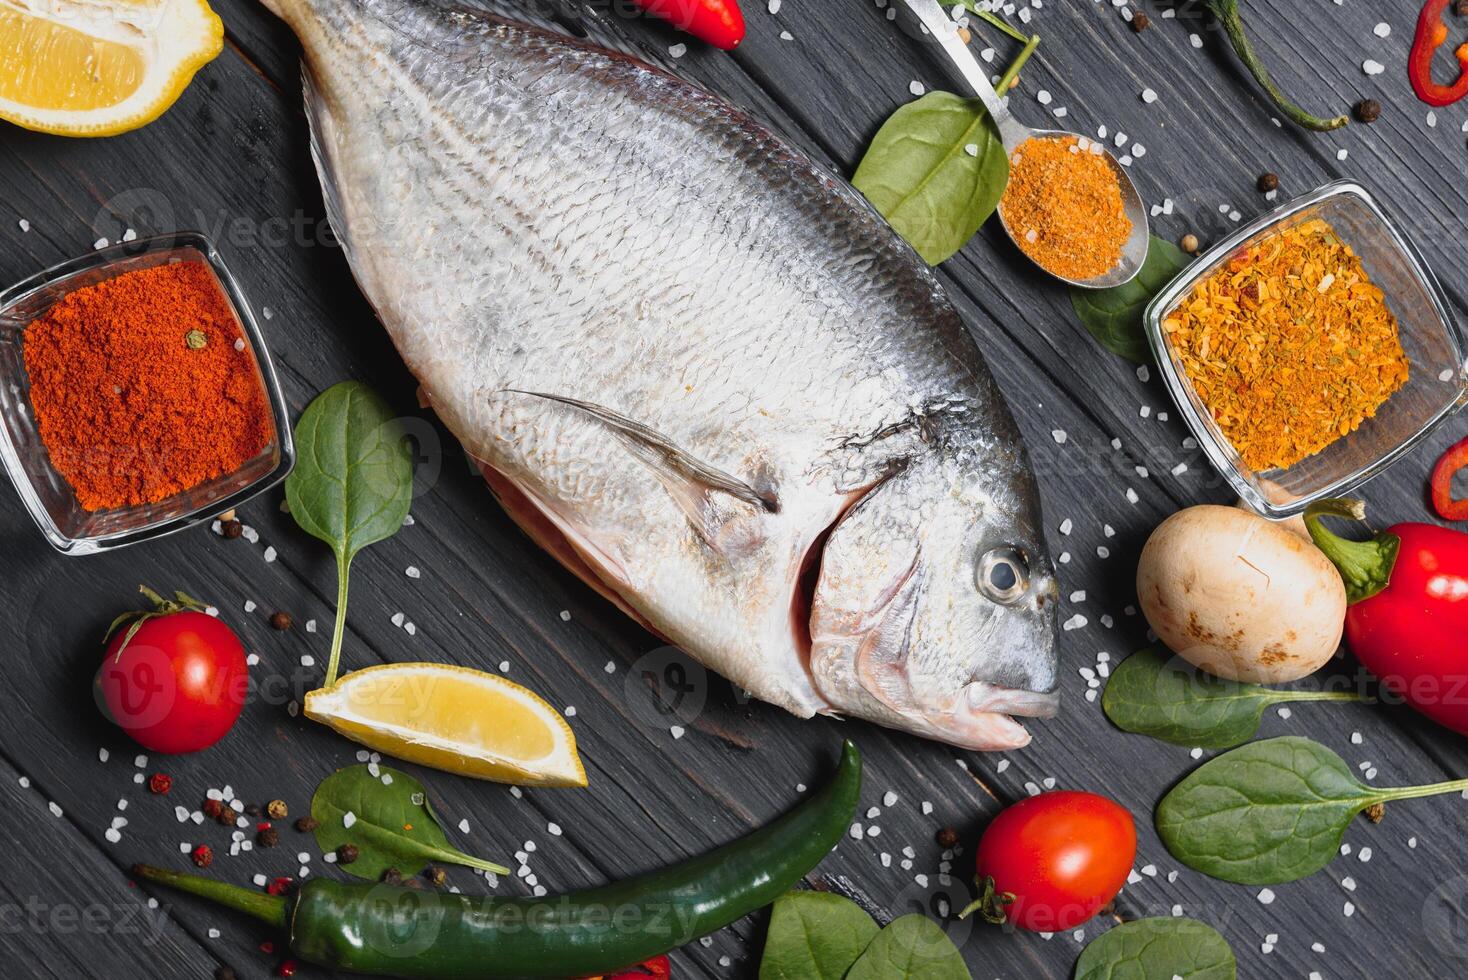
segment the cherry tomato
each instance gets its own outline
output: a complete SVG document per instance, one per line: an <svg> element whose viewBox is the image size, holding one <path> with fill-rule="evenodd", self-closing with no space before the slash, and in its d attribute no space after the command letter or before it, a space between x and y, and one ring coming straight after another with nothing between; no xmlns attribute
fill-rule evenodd
<svg viewBox="0 0 1468 980"><path fill-rule="evenodd" d="M201 612L187 610L148 616L129 638L126 625L113 635L97 677L98 698L106 714L146 749L164 753L194 752L214 744L230 730L241 712L247 690L247 665L242 645L232 630L218 619Z"/></svg>
<svg viewBox="0 0 1468 980"><path fill-rule="evenodd" d="M1068 930L1088 920L1115 897L1125 883L1136 856L1135 824L1129 812L1110 799L1085 792L1055 791L1028 798L1003 810L982 834L977 855L977 871L982 893L987 879L993 882L987 910L1000 915L985 915L1030 931L1055 932Z"/></svg>

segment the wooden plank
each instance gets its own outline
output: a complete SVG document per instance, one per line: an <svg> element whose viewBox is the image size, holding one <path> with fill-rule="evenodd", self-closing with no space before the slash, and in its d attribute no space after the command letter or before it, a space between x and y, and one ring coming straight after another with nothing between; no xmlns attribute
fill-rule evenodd
<svg viewBox="0 0 1468 980"><path fill-rule="evenodd" d="M1138 815L1142 866L1158 869L1124 891L1118 915L1171 914L1174 905L1223 929L1249 978L1339 973L1393 977L1437 970L1432 915L1447 899L1435 872L1456 860L1451 800L1394 805L1384 825L1352 827L1353 855L1261 905L1254 892L1176 869L1146 819L1165 787L1195 764L1186 751L1111 730L1076 672L1104 649L1116 659L1145 640L1140 617L1126 615L1134 558L1151 526L1180 504L1226 497L1204 460L1180 448L1185 432L1157 382L1097 350L1071 316L1065 292L1042 283L992 227L941 271L1017 414L1041 476L1051 551L1072 554L1061 575L1090 625L1063 635L1063 716L1034 726L1036 743L1003 759L963 753L854 722L797 721L684 664L702 707L673 738L674 717L652 708L645 675L665 665L658 645L535 549L499 512L439 426L435 477L414 506L415 524L357 560L347 655L349 666L416 658L507 670L557 704L573 707L593 785L587 790L523 793L420 772L450 824L469 818L464 847L500 859L534 840L533 873L554 891L658 866L729 839L782 811L825 774L840 736L858 738L869 761L863 808L878 806L881 836L845 841L817 872L816 883L852 893L883 916L964 900L968 854L954 856L946 886L934 829L953 824L969 844L1000 806L1048 782L1112 793ZM290 705L320 675L335 596L329 555L277 510L277 492L244 509L262 543L225 542L201 530L121 554L74 562L50 554L9 494L0 502L0 536L8 562L3 638L27 655L12 659L12 709L0 715L0 748L19 772L31 772L66 812L86 815L70 842L109 884L135 858L185 866L180 841L228 844L227 830L176 823L171 809L226 783L253 803L279 795L299 810L322 775L353 760L355 747L291 714ZM1043 86L1077 128L1121 128L1149 149L1133 168L1146 195L1175 197L1181 211L1158 231L1215 238L1231 226L1219 203L1250 215L1266 208L1251 183L1267 167L1297 191L1337 174L1365 174L1446 272L1463 267L1460 107L1429 130L1397 70L1410 35L1412 4L1333 6L1304 23L1294 3L1260 0L1247 12L1280 82L1320 107L1373 91L1388 109L1380 123L1321 138L1279 128L1216 34L1183 10L1135 36L1110 4L1047 4L1033 22L1045 39L1015 102L1036 123L1050 115L1032 96ZM363 377L412 414L414 385L352 285L340 252L321 243L322 212L298 106L294 43L285 29L249 0L221 2L232 45L160 123L120 139L82 144L10 132L0 151L0 179L13 190L3 234L0 273L11 280L131 227L198 224L217 235L255 300L275 314L265 324L295 411L334 379ZM790 0L777 17L749 9L751 37L733 57L693 47L683 59L666 57L672 33L643 21L591 20L770 122L841 173L850 173L872 131L908 94L908 83L952 84L934 53L893 26L873 3L830 13ZM208 595L260 656L259 695L228 740L198 757L149 761L176 776L174 796L153 799L131 782L133 749L94 715L81 690L98 654L94 638L140 580ZM1266 721L1264 734L1308 733L1402 784L1468 772L1465 747L1402 710L1312 705ZM205 974L214 958L263 974L258 933L194 903L174 901L178 949L135 964L179 976ZM976 976L1067 977L1091 923L1081 940L952 927ZM678 976L754 975L764 930L757 916L677 955ZM120 943L88 944L85 962L53 936L0 936L22 962L112 973L135 963ZM1460 425L1372 484L1367 497L1380 519L1420 518L1422 469ZM305 843L291 830L282 850L219 858L213 874L244 884L253 873L294 874ZM108 846L101 834L119 797L131 801L122 843ZM290 609L299 626L282 635L264 623L274 608ZM1396 74L1366 78L1358 69L1364 56L1393 64ZM55 862L36 856L26 877L57 876ZM400 610L419 627L412 638L389 623ZM1385 44L1370 33L1378 17L1395 28ZM468 890L486 883L457 870L451 879ZM277 245L260 231L299 228ZM1138 96L1149 85L1163 96L1148 106ZM139 204L166 211L145 220Z"/></svg>

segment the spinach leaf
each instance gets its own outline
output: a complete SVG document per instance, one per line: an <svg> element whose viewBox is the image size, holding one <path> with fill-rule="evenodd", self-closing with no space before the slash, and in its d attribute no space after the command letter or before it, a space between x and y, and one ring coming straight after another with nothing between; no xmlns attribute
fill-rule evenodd
<svg viewBox="0 0 1468 980"><path fill-rule="evenodd" d="M1383 792L1360 784L1344 761L1327 747L1306 738L1288 736L1252 743L1211 760L1196 769L1163 797L1156 814L1157 831L1170 852L1187 866L1220 879L1245 884L1270 884L1292 881L1325 867L1335 855L1351 818L1371 804L1386 799Z"/></svg>
<svg viewBox="0 0 1468 980"><path fill-rule="evenodd" d="M311 800L311 815L318 823L314 833L319 848L332 852L344 844L354 844L360 852L356 860L349 863L337 862L342 871L374 881L391 867L408 876L419 873L431 862L451 863L507 875L510 869L463 853L452 847L429 804L422 784L406 773L382 765L375 776L365 764L339 770L321 782Z"/></svg>
<svg viewBox="0 0 1468 980"><path fill-rule="evenodd" d="M1154 978L1182 978L1186 980L1235 980L1237 973L1236 959L1226 940L1213 928L1198 921L1184 918L1158 917L1127 922L1105 932L1087 946L1077 962L1075 980L1150 980Z"/></svg>
<svg viewBox="0 0 1468 980"><path fill-rule="evenodd" d="M936 265L953 255L971 238L997 207L1008 179L1008 159L998 133L979 100L935 90L898 109L878 131L852 178L852 183L929 264Z"/></svg>
<svg viewBox="0 0 1468 980"><path fill-rule="evenodd" d="M324 687L335 683L344 631L350 563L360 549L395 534L407 516L412 498L412 461L403 434L388 403L360 382L342 382L326 390L307 407L295 429L298 462L284 484L291 514L302 529L332 546L338 566L337 615Z"/></svg>
<svg viewBox="0 0 1468 980"><path fill-rule="evenodd" d="M822 892L798 891L785 894L775 901L759 972L759 980L841 980L878 932L878 925L866 911L842 896Z"/></svg>
<svg viewBox="0 0 1468 980"><path fill-rule="evenodd" d="M1180 745L1213 749L1230 748L1248 740L1256 733L1266 707L1283 702L1360 700L1356 693L1272 689L1215 677L1199 670L1160 645L1134 652L1114 670L1102 695L1102 709L1118 728Z"/></svg>
<svg viewBox="0 0 1468 980"><path fill-rule="evenodd" d="M1150 240L1147 256L1135 279L1119 286L1096 290L1070 287L1072 306L1081 322L1101 346L1113 353L1139 363L1148 363L1152 358L1142 320L1146 305L1192 260L1175 245L1154 235Z"/></svg>
<svg viewBox="0 0 1468 980"><path fill-rule="evenodd" d="M875 937L846 975L846 980L971 980L971 976L957 948L938 925L921 914L913 913L894 920Z"/></svg>

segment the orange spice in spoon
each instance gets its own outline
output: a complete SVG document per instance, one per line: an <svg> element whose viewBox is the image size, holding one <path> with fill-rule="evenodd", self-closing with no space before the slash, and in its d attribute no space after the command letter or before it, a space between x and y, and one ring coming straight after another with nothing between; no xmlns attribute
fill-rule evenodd
<svg viewBox="0 0 1468 980"><path fill-rule="evenodd" d="M1102 275L1121 262L1122 250L1133 228L1124 211L1120 182L1109 161L1098 145L1072 137L1033 137L1020 144L1010 156L1010 177L999 206L1002 218L1020 248L1035 262L1052 273L1072 280L1088 280Z"/></svg>

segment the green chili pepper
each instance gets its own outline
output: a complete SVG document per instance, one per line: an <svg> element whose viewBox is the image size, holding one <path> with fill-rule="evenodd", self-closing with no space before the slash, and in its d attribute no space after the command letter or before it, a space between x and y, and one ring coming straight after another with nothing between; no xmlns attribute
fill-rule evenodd
<svg viewBox="0 0 1468 980"><path fill-rule="evenodd" d="M721 928L770 903L791 888L837 844L853 819L859 795L862 765L859 751L847 740L832 781L792 811L746 837L694 859L632 879L550 898L475 897L375 883L309 879L291 898L272 896L198 876L142 865L131 869L142 880L161 883L222 904L288 931L291 951L303 960L336 969L411 978L584 976L606 973L656 956Z"/></svg>

